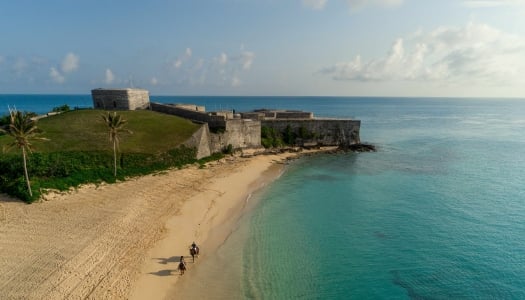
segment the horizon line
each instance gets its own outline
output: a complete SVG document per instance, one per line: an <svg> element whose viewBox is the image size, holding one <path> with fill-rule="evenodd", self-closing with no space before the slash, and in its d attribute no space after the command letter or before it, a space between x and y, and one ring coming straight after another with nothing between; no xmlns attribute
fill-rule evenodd
<svg viewBox="0 0 525 300"><path fill-rule="evenodd" d="M155 94L150 94L150 97L227 97L236 98L249 97L253 98L260 97L269 97L292 98L316 98L320 97L331 98L401 98L412 99L417 98L436 99L454 98L465 99L525 99L525 96L381 96L359 95L348 95L344 96L338 95L204 95L206 94L199 95ZM35 96L39 95L60 96L91 96L90 93L81 94L83 93L0 93L0 96Z"/></svg>

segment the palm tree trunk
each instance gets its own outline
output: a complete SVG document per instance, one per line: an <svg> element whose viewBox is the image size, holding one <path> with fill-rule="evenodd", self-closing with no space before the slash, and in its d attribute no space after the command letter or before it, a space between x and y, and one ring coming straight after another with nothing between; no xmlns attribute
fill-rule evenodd
<svg viewBox="0 0 525 300"><path fill-rule="evenodd" d="M26 156L26 152L24 147L22 147L23 160L23 164L25 176L26 181L29 194L32 198L32 192L29 179L27 167Z"/></svg>
<svg viewBox="0 0 525 300"><path fill-rule="evenodd" d="M114 175L116 178L117 172L117 162L116 145L116 141L114 141L113 144L114 160Z"/></svg>

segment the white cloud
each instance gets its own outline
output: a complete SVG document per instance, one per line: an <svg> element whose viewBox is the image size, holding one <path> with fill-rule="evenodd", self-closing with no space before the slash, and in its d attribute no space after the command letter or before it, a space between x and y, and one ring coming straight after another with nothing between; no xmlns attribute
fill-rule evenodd
<svg viewBox="0 0 525 300"><path fill-rule="evenodd" d="M111 71L108 67L105 72L105 77L104 82L109 85L110 84L114 82L115 78L115 76L112 71Z"/></svg>
<svg viewBox="0 0 525 300"><path fill-rule="evenodd" d="M195 69L200 70L198 69L202 69L205 63L205 60L201 58L202 59L199 59L195 65Z"/></svg>
<svg viewBox="0 0 525 300"><path fill-rule="evenodd" d="M464 1L463 0L462 5L469 8L488 8L502 6L510 6L525 5L525 1L523 0L473 0L471 1Z"/></svg>
<svg viewBox="0 0 525 300"><path fill-rule="evenodd" d="M76 70L78 67L79 61L79 57L73 53L72 54L71 52L67 54L62 61L61 66L61 68L62 72L67 73L69 73Z"/></svg>
<svg viewBox="0 0 525 300"><path fill-rule="evenodd" d="M192 55L192 49L190 48L186 48L183 55L182 55L178 57L174 60L168 61L167 65L171 68L177 69L181 68L184 63L191 59Z"/></svg>
<svg viewBox="0 0 525 300"><path fill-rule="evenodd" d="M156 86L158 83L158 79L156 77L152 77L150 80L150 84L154 86Z"/></svg>
<svg viewBox="0 0 525 300"><path fill-rule="evenodd" d="M37 56L32 56L30 59L31 64L35 66L40 66L47 65L49 60L43 57Z"/></svg>
<svg viewBox="0 0 525 300"><path fill-rule="evenodd" d="M396 40L385 57L363 61L359 55L349 62L341 62L322 69L320 73L329 75L336 80L379 81L401 80L407 81L467 82L492 85L510 84L517 81L523 81L521 74L525 73L525 37L509 34L484 24L470 23L462 27L441 27L427 33L421 32L409 38Z"/></svg>
<svg viewBox="0 0 525 300"><path fill-rule="evenodd" d="M231 86L234 87L239 87L241 85L241 81L239 77L235 76L234 75L231 82Z"/></svg>
<svg viewBox="0 0 525 300"><path fill-rule="evenodd" d="M398 6L403 4L404 2L404 0L376 0L375 2L381 5L386 6Z"/></svg>
<svg viewBox="0 0 525 300"><path fill-rule="evenodd" d="M242 69L246 70L250 69L255 58L255 54L252 52L249 51L245 51L241 53L241 59Z"/></svg>
<svg viewBox="0 0 525 300"><path fill-rule="evenodd" d="M308 8L316 10L323 10L327 2L327 0L302 0L302 2L303 6Z"/></svg>
<svg viewBox="0 0 525 300"><path fill-rule="evenodd" d="M25 59L23 58L18 58L13 64L11 68L13 68L12 69L16 75L21 75L29 66Z"/></svg>
<svg viewBox="0 0 525 300"><path fill-rule="evenodd" d="M405 0L346 0L347 4L349 5L352 10L356 10L364 8L366 6L375 6L390 7L399 6L403 4Z"/></svg>
<svg viewBox="0 0 525 300"><path fill-rule="evenodd" d="M362 9L367 6L371 6L392 7L399 6L403 4L405 0L344 0L353 11ZM326 6L329 0L302 0L302 5L307 8L315 10L323 10Z"/></svg>
<svg viewBox="0 0 525 300"><path fill-rule="evenodd" d="M246 50L244 45L242 44L239 52L235 53L221 52L214 56L208 58L196 57L191 49L187 47L186 51L175 60L167 61L167 72L164 76L166 81L174 82L178 85L183 86L196 86L237 87L242 85L242 78L245 73L252 69L256 56L254 52Z"/></svg>
<svg viewBox="0 0 525 300"><path fill-rule="evenodd" d="M56 68L52 67L50 69L49 75L54 82L59 83L64 83L65 79L65 78Z"/></svg>
<svg viewBox="0 0 525 300"><path fill-rule="evenodd" d="M228 62L228 58L227 54L223 52L224 53L221 53L219 57L218 56L217 60L220 66L221 65L226 65Z"/></svg>

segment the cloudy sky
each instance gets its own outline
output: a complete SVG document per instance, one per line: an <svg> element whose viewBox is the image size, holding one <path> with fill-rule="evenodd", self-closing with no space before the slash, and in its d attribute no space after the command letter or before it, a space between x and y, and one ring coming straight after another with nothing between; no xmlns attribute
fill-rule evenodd
<svg viewBox="0 0 525 300"><path fill-rule="evenodd" d="M525 97L525 0L210 0L151 0L147 1L91 0L1 1L0 8L0 93L33 93L88 94L92 88L133 86L149 89L153 95L289 95L368 96L452 96Z"/></svg>

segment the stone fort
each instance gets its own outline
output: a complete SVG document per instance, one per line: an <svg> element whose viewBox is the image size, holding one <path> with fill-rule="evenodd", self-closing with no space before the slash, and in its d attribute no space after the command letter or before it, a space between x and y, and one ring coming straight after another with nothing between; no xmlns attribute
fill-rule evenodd
<svg viewBox="0 0 525 300"><path fill-rule="evenodd" d="M104 89L100 88L91 90L93 102L93 106L95 109L114 110L126 110L147 109L150 103L148 91L143 89L134 89L130 88L118 89Z"/></svg>
<svg viewBox="0 0 525 300"><path fill-rule="evenodd" d="M271 128L275 131L282 133L286 132L294 134L296 144L303 147L328 146L347 146L360 143L359 131L360 127L360 121L351 119L339 119L315 118L312 112L308 112L292 110L276 110L264 109L240 113L229 111L206 112L205 107L192 104L170 104L150 102L148 90L139 89L93 89L92 93L93 105L94 109L115 110L130 110L145 109L181 117L202 125L184 145L197 148L197 158L202 158L221 151L230 145L235 149L261 148L261 131L263 127Z"/></svg>

